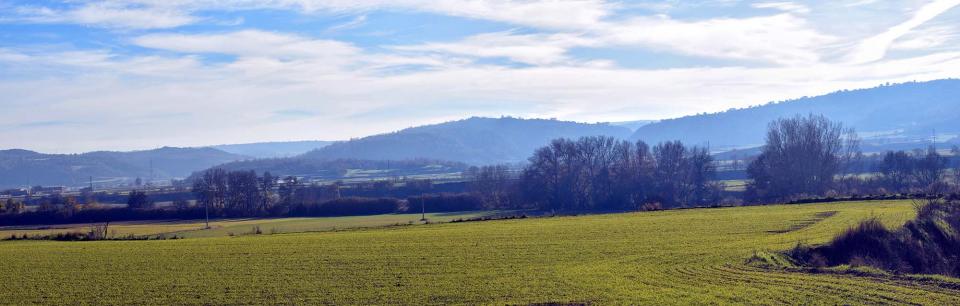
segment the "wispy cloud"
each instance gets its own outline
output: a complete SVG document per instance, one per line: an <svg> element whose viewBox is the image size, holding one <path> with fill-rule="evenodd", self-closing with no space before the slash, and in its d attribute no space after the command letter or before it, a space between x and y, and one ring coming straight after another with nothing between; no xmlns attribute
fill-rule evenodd
<svg viewBox="0 0 960 306"><path fill-rule="evenodd" d="M804 5L793 2L763 2L751 4L755 8L762 8L775 9L787 12L791 12L795 13L802 14L810 13L810 8Z"/></svg>
<svg viewBox="0 0 960 306"><path fill-rule="evenodd" d="M775 15L744 18L719 18L690 22L677 20L667 17L647 17L635 18L621 25L609 27L602 39L612 44L645 46L679 52L686 54L708 57L763 61L784 64L805 64L814 63L820 60L819 49L837 40L837 38L821 33L810 27L806 20L790 14L779 14Z"/></svg>
<svg viewBox="0 0 960 306"><path fill-rule="evenodd" d="M264 57L285 60L303 58L340 58L358 53L358 49L347 43L332 40L312 39L296 35L254 30L243 30L234 32L207 34L150 34L134 38L132 43L143 47L187 53L210 53L225 54L249 57Z"/></svg>
<svg viewBox="0 0 960 306"><path fill-rule="evenodd" d="M583 38L573 34L530 34L520 35L510 32L499 32L475 35L456 42L440 43L436 42L416 45L393 46L392 49L404 51L414 51L440 53L480 58L495 57L507 58L515 62L536 65L548 65L566 62L570 60L566 53L570 48L575 47L587 46L596 44L595 40Z"/></svg>
<svg viewBox="0 0 960 306"><path fill-rule="evenodd" d="M877 2L777 2L747 3L735 1L661 2L651 6L616 1L302 0L259 1L180 0L120 0L104 2L70 1L60 5L28 4L0 13L3 22L18 22L42 34L62 27L72 31L35 43L0 29L0 37L16 37L0 46L0 92L7 125L18 129L0 129L0 141L42 150L121 149L285 139L340 139L399 129L411 125L475 115L510 115L590 121L613 121L680 116L882 83L960 76L960 52L948 12L958 1L938 1L928 4ZM851 43L881 32L885 33L850 53ZM78 118L98 124L57 125ZM35 23L58 23L82 26L51 27ZM898 17L911 21L891 27ZM886 49L898 50L896 56L885 56ZM267 9L269 14L246 14ZM157 114L184 114L158 118ZM374 37L373 32L393 34Z"/></svg>
<svg viewBox="0 0 960 306"><path fill-rule="evenodd" d="M240 0L232 1L210 0L181 0L173 1L151 0L115 0L107 2L87 2L64 9L56 9L40 6L23 6L17 9L16 18L24 21L48 23L71 23L109 27L142 29L178 27L196 22L201 18L194 14L199 11L212 10L238 10L279 9L294 10L309 14L317 12L364 12L384 9L421 11L453 16L495 21L527 26L558 29L573 29L593 26L610 13L617 5L600 0L557 1L549 0L514 1L506 0L477 1L473 0L377 0L355 1L331 0Z"/></svg>
<svg viewBox="0 0 960 306"><path fill-rule="evenodd" d="M864 40L849 54L848 60L853 63L864 63L879 60L884 58L888 50L895 41L909 32L959 5L960 5L960 0L936 0L917 10L910 19L904 22L890 28L884 32Z"/></svg>
<svg viewBox="0 0 960 306"><path fill-rule="evenodd" d="M176 8L126 4L118 2L105 2L103 3L90 3L75 7L64 9L57 9L40 6L25 6L14 8L14 16L7 16L6 18L24 22L41 23L62 23L87 25L111 28L140 29L173 28L197 22L200 19Z"/></svg>
<svg viewBox="0 0 960 306"><path fill-rule="evenodd" d="M367 15L359 15L348 21L328 28L326 32L330 33L331 32L335 32L352 29L357 28L365 24L367 19Z"/></svg>
<svg viewBox="0 0 960 306"><path fill-rule="evenodd" d="M918 51L928 50L945 45L950 41L957 38L960 34L955 26L935 26L922 29L915 30L910 34L904 35L890 46L890 49L897 50L920 50Z"/></svg>

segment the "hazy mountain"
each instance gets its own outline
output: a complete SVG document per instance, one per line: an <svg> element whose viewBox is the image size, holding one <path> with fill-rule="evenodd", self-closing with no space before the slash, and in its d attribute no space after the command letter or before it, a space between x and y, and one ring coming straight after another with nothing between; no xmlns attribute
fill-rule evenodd
<svg viewBox="0 0 960 306"><path fill-rule="evenodd" d="M302 158L327 160L340 159L387 160L400 160L420 158L463 162L470 164L513 163L525 161L536 148L543 146L553 139L562 137L575 138L583 136L605 135L626 139L631 134L628 128L606 124L592 124L542 119L488 118L473 117L468 119L410 128L396 132L372 136L336 143L304 154Z"/></svg>
<svg viewBox="0 0 960 306"><path fill-rule="evenodd" d="M288 141L286 142L264 142L258 143L236 144L216 145L211 147L222 151L239 155L248 156L258 158L265 158L288 157L299 155L329 145L332 141Z"/></svg>
<svg viewBox="0 0 960 306"><path fill-rule="evenodd" d="M821 114L855 128L867 142L918 142L929 138L934 130L944 138L952 137L960 133L960 80L939 80L937 81L906 83L859 90L841 91L822 96L805 98L742 109L735 109L719 113L699 115L661 121L638 128L631 138L644 140L650 143L677 139L688 143L705 145L709 141L713 148L749 147L762 144L767 124L777 118L810 114Z"/></svg>
<svg viewBox="0 0 960 306"><path fill-rule="evenodd" d="M156 179L166 179L189 176L194 171L231 161L248 158L210 148L179 148L166 147L152 150L125 152L114 152L102 151L79 154L46 154L25 150L0 150L0 187L6 188L33 185L55 185L78 186L86 185L92 175L95 181L115 183L139 177L146 179L152 177Z"/></svg>
<svg viewBox="0 0 960 306"><path fill-rule="evenodd" d="M611 122L608 124L615 126L619 126L624 127L629 129L633 132L641 127L657 122L657 120L636 120L634 121Z"/></svg>

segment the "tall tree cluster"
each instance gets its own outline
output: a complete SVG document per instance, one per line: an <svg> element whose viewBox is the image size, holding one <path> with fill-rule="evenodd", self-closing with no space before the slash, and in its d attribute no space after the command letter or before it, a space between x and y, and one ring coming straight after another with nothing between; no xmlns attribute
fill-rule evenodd
<svg viewBox="0 0 960 306"><path fill-rule="evenodd" d="M130 192L127 202L127 207L134 209L145 209L152 208L154 203L148 196L145 192L135 190Z"/></svg>
<svg viewBox="0 0 960 306"><path fill-rule="evenodd" d="M13 200L12 198L8 198L5 202L0 202L0 213L14 214L18 214L25 210L25 206L22 202Z"/></svg>
<svg viewBox="0 0 960 306"><path fill-rule="evenodd" d="M752 181L748 186L748 199L753 200L781 200L796 196L814 196L823 195L833 184L837 175L847 167L844 163L859 155L859 143L852 129L845 129L841 123L832 121L823 116L809 115L776 120L769 125L764 146L761 153L748 167L747 172Z"/></svg>
<svg viewBox="0 0 960 306"><path fill-rule="evenodd" d="M647 144L641 141L633 143L608 137L584 137L577 140L558 139L537 150L529 160L529 165L524 169L519 182L520 188L526 199L542 209L561 210L632 209L644 204L654 202L672 206L698 205L714 199L716 188L710 182L715 174L712 158L705 149L685 146L679 142L665 142L654 147L652 153Z"/></svg>
<svg viewBox="0 0 960 306"><path fill-rule="evenodd" d="M199 205L209 209L212 215L236 215L253 216L264 215L272 209L279 199L274 191L277 179L268 172L259 178L255 171L226 171L216 167L205 172L194 181L193 190Z"/></svg>
<svg viewBox="0 0 960 306"><path fill-rule="evenodd" d="M879 168L883 185L889 192L906 192L915 189L925 189L936 183L941 181L944 176L948 160L937 152L932 146L925 152L920 152L910 153L903 151L890 151L885 153Z"/></svg>
<svg viewBox="0 0 960 306"><path fill-rule="evenodd" d="M517 203L512 195L515 193L514 183L517 178L511 172L510 167L506 165L490 165L479 167L471 167L466 170L463 175L468 183L468 188L480 197L484 207L490 209L497 209L514 207Z"/></svg>

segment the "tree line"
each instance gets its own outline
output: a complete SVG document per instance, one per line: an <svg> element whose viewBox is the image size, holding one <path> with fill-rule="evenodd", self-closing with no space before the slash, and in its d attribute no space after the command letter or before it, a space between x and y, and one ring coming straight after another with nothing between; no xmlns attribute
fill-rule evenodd
<svg viewBox="0 0 960 306"><path fill-rule="evenodd" d="M746 161L747 184L745 192L726 192L716 180L716 163L707 148L685 145L678 141L662 142L651 148L642 141L632 143L605 137L585 137L577 140L559 139L537 150L518 176L510 178L502 165L474 168L467 177L473 182L473 191L492 207L531 208L550 210L591 210L644 209L799 201L811 198L877 196L897 194L941 194L960 190L960 171L953 171L953 176L948 176L948 160L932 147L925 151L893 151L873 156L865 156L860 149L861 140L853 129L823 116L811 115L778 119L769 124L764 144L759 155ZM960 154L960 148L954 148L954 154Z"/></svg>
<svg viewBox="0 0 960 306"><path fill-rule="evenodd" d="M720 186L713 182L716 171L713 159L705 147L687 146L678 141L659 143L651 148L643 141L636 142L620 141L610 137L584 137L577 140L559 139L544 147L537 150L529 160L529 164L522 172L518 181L522 198L536 208L547 210L604 210L637 209L647 204L669 206L696 206L720 201Z"/></svg>
<svg viewBox="0 0 960 306"><path fill-rule="evenodd" d="M402 212L511 209L535 209L547 211L592 211L635 210L798 201L811 198L912 193L942 193L955 190L960 178L960 171L947 172L948 160L933 148L911 152L899 151L866 157L860 150L860 141L854 130L821 116L808 115L780 119L770 123L760 155L745 161L748 180L744 191L726 191L717 179L717 163L707 148L669 140L651 146L642 141L633 142L598 136L575 139L557 139L536 150L523 166L492 165L469 168L463 172L464 183L453 188L440 188L428 180L376 181L347 185L340 182L323 185L306 184L291 176L281 178L265 171L261 176L252 170L210 169L193 176L191 189L196 204L177 197L168 209L193 216L200 212L210 217L319 216ZM73 197L52 196L38 200L35 212L67 219L87 209ZM136 210L150 210L155 205L151 195L134 189L126 200L130 216L136 215ZM7 215L24 213L24 205L11 199L0 204L0 211ZM82 212L87 219L96 212ZM343 196L345 192L363 197ZM874 169L864 169L868 163Z"/></svg>

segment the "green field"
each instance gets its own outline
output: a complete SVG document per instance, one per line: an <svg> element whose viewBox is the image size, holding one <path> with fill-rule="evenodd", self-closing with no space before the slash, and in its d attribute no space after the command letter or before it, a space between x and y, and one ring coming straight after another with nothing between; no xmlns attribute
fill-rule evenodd
<svg viewBox="0 0 960 306"><path fill-rule="evenodd" d="M744 263L756 251L788 250L798 242L821 243L866 217L877 216L890 226L897 226L914 216L910 201L899 201L703 209L405 226L328 232L149 241L58 242L46 241L0 241L0 303L131 304L518 304L553 302L588 302L598 304L907 304L960 305L960 280L940 277L923 280L915 277L830 273L811 273L761 269Z"/></svg>
<svg viewBox="0 0 960 306"><path fill-rule="evenodd" d="M387 214L383 215L313 218L232 219L223 219L211 220L210 225L211 229L204 230L206 223L202 220L172 221L144 221L114 222L110 224L108 232L115 237L121 237L129 235L142 236L155 236L161 234L186 238L221 237L251 234L257 226L264 234L309 232L416 224L420 223L421 214ZM0 239L15 236L40 236L61 233L86 232L95 224L66 224L64 225L22 226L0 227ZM456 212L454 213L427 213L426 218L431 222L447 222L458 219L466 219L490 215L490 212Z"/></svg>

